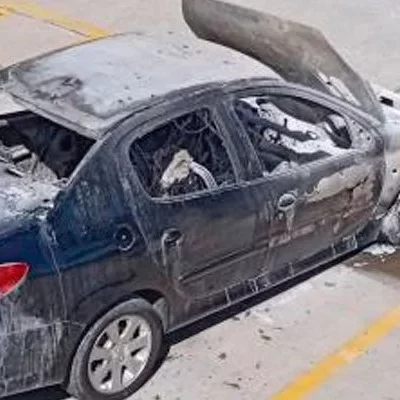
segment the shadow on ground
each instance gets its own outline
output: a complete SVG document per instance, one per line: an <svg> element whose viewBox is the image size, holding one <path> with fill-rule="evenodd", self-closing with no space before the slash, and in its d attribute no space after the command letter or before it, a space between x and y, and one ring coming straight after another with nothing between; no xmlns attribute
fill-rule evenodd
<svg viewBox="0 0 400 400"><path fill-rule="evenodd" d="M161 366L168 355L169 349L172 345L176 344L190 337L194 336L211 327L219 324L236 315L241 313L250 308L262 303L267 300L278 295L340 263L345 261L349 266L360 258L364 260L363 255L356 251L354 254L325 265L317 268L291 280L262 293L222 311L218 312L188 326L170 334L167 338L165 348L157 369ZM50 388L38 390L6 398L5 400L64 400L70 397L58 387L52 387Z"/></svg>
<svg viewBox="0 0 400 400"><path fill-rule="evenodd" d="M63 400L69 397L64 391L57 387L52 387L46 389L33 391L19 395L8 397L4 400Z"/></svg>

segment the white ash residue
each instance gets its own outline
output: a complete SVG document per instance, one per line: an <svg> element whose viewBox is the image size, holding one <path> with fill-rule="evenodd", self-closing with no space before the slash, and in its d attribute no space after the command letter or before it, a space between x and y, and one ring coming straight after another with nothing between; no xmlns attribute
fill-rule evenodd
<svg viewBox="0 0 400 400"><path fill-rule="evenodd" d="M387 244L375 244L371 246L364 250L364 253L367 253L376 256L381 256L390 255L394 254L397 250L394 246Z"/></svg>

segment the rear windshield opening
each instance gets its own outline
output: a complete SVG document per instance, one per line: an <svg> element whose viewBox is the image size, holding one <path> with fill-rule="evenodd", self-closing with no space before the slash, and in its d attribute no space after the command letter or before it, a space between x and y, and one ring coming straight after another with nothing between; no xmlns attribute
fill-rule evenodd
<svg viewBox="0 0 400 400"><path fill-rule="evenodd" d="M10 163L15 173L22 175L31 174L37 178L49 181L54 181L69 178L85 155L94 143L91 139L87 138L50 121L30 113L20 113L0 118L0 160Z"/></svg>

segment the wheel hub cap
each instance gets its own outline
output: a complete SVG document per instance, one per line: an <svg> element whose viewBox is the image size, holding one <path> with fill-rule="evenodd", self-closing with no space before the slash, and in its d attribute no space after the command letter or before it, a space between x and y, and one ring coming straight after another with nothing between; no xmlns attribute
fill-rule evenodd
<svg viewBox="0 0 400 400"><path fill-rule="evenodd" d="M102 332L98 337L90 352L88 363L88 375L90 383L96 391L106 394L114 394L122 391L129 387L140 376L147 364L151 352L152 344L151 330L149 324L142 318L138 316L124 316L110 323Z"/></svg>

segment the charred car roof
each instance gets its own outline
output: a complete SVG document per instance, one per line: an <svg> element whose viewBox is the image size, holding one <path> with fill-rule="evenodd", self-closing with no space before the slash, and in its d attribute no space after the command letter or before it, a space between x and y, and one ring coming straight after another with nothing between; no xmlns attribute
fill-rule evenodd
<svg viewBox="0 0 400 400"><path fill-rule="evenodd" d="M187 44L174 34L158 37L146 35L142 33L129 33L112 36L70 47L11 66L2 72L2 84L6 92L27 108L47 118L71 128L84 135L97 139L113 125L128 115L141 103L153 97L194 86L224 81L262 76L271 76L271 70L257 62L236 52L214 45L194 40Z"/></svg>

